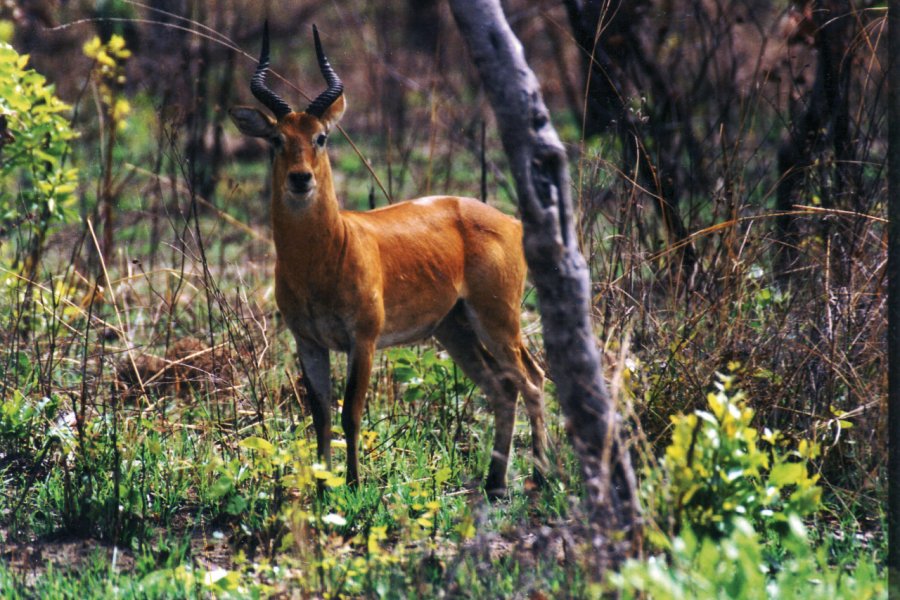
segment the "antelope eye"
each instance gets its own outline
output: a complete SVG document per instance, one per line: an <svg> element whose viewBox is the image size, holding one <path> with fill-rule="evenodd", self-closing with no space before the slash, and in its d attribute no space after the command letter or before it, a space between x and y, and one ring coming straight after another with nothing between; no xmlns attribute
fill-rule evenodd
<svg viewBox="0 0 900 600"><path fill-rule="evenodd" d="M327 139L327 135L325 133L321 133L316 136L315 141L316 145L319 147L324 147L326 143Z"/></svg>

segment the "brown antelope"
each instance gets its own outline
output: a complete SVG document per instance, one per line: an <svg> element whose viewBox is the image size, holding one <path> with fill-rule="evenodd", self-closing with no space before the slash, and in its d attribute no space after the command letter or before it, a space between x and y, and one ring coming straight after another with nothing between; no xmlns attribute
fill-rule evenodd
<svg viewBox="0 0 900 600"><path fill-rule="evenodd" d="M543 373L524 346L520 330L520 308L526 273L520 222L474 199L452 196L426 197L367 212L341 211L335 192L325 140L347 107L342 83L325 56L315 25L312 29L319 66L328 87L303 112L296 112L265 84L269 61L268 30L265 26L259 63L250 84L252 94L274 114L274 119L256 108L234 107L229 114L242 133L269 141L272 151L271 215L276 254L275 291L277 304L295 338L317 438L318 455L331 468L331 393L329 349L348 353L348 371L342 419L347 446L347 483L358 484L358 439L375 349L435 337L468 377L478 384L489 398L495 418L495 441L485 488L491 496L504 494L518 392L523 396L531 425L536 482L543 481L546 441L542 392Z"/></svg>

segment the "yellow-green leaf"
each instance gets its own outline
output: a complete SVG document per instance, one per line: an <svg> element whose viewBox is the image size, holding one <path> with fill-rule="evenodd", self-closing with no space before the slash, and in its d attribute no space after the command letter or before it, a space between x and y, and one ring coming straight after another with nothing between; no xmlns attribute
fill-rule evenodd
<svg viewBox="0 0 900 600"><path fill-rule="evenodd" d="M269 455L274 454L275 448L269 441L259 437L253 436L241 440L240 445L242 447L260 452Z"/></svg>

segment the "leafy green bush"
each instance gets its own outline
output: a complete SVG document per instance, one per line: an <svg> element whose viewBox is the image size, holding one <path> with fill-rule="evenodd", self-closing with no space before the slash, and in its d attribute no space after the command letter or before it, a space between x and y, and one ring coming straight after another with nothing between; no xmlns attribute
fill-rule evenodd
<svg viewBox="0 0 900 600"><path fill-rule="evenodd" d="M855 566L833 565L829 563L827 546L813 547L800 518L793 514L787 517L789 531L781 540L787 555L778 564L772 564L766 559L767 544L746 518L734 518L729 536L715 540L709 537L700 538L688 527L673 541L670 556L654 556L645 561L629 561L611 580L625 598L686 599L719 598L750 599L787 598L829 599L840 598L866 599L886 596L886 586L871 557L862 557Z"/></svg>
<svg viewBox="0 0 900 600"><path fill-rule="evenodd" d="M8 459L12 457L23 458L30 458L39 449L41 442L38 438L44 433L47 425L56 415L58 407L58 398L54 397L50 398L45 397L37 401L31 399L24 395L18 390L14 390L0 401L0 455Z"/></svg>
<svg viewBox="0 0 900 600"><path fill-rule="evenodd" d="M19 249L25 251L24 265L28 274L32 273L48 230L54 221L62 221L71 214L69 210L78 181L78 169L66 167L70 141L76 137L63 113L70 108L54 95L54 89L39 72L26 68L28 55L20 56L10 45L0 42L0 158L0 219L4 228L32 234L19 241Z"/></svg>
<svg viewBox="0 0 900 600"><path fill-rule="evenodd" d="M755 413L745 405L743 393L734 389L732 376L720 375L715 391L707 395L708 410L673 417L672 439L659 466L648 470L643 490L651 513L670 533L648 528L648 538L653 546L666 552L643 561L630 560L610 581L626 598L735 598L746 599L784 597L823 598L868 598L885 596L886 586L871 556L859 556L854 565L831 564L828 542L816 546L809 538L802 520L821 509L821 488L816 485L817 475L809 476L809 460L818 454L818 445L802 440L792 450L779 432L759 431L751 425Z"/></svg>
<svg viewBox="0 0 900 600"><path fill-rule="evenodd" d="M786 451L786 441L778 431L763 430L762 434L752 426L754 411L745 405L743 392L733 390L733 376L720 374L715 390L707 395L708 411L698 410L691 414L672 417L673 427L672 440L658 469L652 471L646 479L646 488L657 509L658 521L675 534L688 524L698 536L727 537L733 532L735 519L748 519L756 526L773 527L784 533L786 520L792 515L808 516L820 507L822 489L816 485L818 475L809 475L808 460L818 455L818 445L801 439L796 449Z"/></svg>

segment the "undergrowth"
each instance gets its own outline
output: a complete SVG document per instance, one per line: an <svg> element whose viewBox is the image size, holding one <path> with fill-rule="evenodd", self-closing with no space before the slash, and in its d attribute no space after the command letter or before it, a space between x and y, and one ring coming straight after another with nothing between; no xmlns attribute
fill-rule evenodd
<svg viewBox="0 0 900 600"><path fill-rule="evenodd" d="M1 195L3 225L26 224L0 246L0 479L0 590L4 597L264 597L295 594L313 597L592 597L611 591L597 584L583 535L580 472L549 382L546 389L554 471L546 490L532 487L527 423L517 423L509 499L487 504L478 486L490 460L492 419L482 394L434 343L379 352L363 423L362 486L353 491L315 459L313 433L290 337L274 306L265 190L266 164L259 147L239 148L224 161L229 175L206 180L197 170L206 159L184 139L191 125L166 111L146 81L130 90L129 52L120 38L111 45L85 38L91 65L79 75L86 94L71 114L79 139L56 118L66 110L33 71L25 77L45 99L29 107L39 129L56 122L59 136L29 159L29 173L4 159L0 182L17 193ZM632 193L608 157L621 150L607 138L571 147L583 246L593 273L597 329L639 473L646 530L641 560L630 561L607 581L626 597L883 596L884 376L884 195L874 166L861 177L872 198L869 212L802 212L800 260L791 278L777 271L771 195L753 175L771 165L757 145L774 136L764 123L729 133L746 141L722 151L723 185L689 212L698 267L683 275L649 207ZM421 122L403 135L359 122L360 142L386 155L374 168L394 198L443 187L477 195L479 162L468 122L461 139L434 142L439 102L417 89L412 104ZM364 208L376 186L363 158L338 140L331 147L340 192L349 207ZM512 194L499 146L484 149L495 190L491 202L513 212ZM538 358L541 339L533 295L525 294L523 329ZM336 398L342 397L345 364L335 361L332 372ZM576 115L560 116L567 139L577 139ZM0 58L20 75L24 65L2 45ZM337 415L334 465L344 464Z"/></svg>

